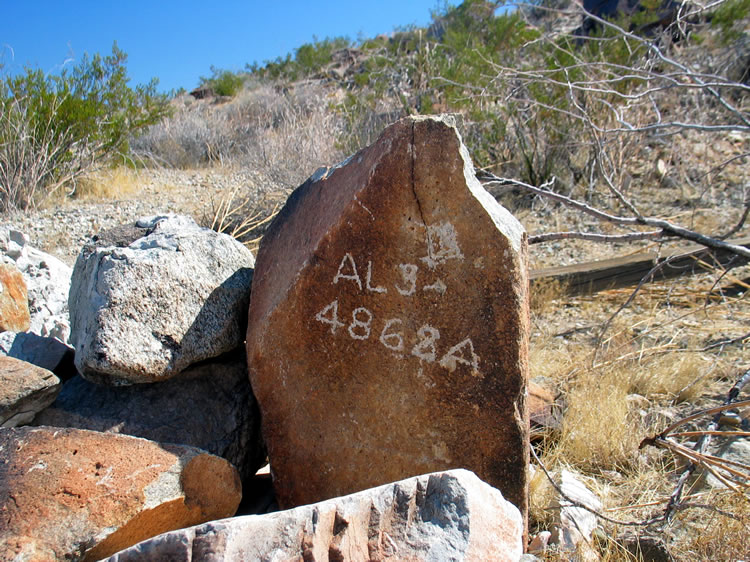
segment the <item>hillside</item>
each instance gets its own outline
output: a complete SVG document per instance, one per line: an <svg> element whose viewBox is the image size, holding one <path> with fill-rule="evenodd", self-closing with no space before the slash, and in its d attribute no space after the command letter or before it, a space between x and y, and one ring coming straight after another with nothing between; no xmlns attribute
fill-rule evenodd
<svg viewBox="0 0 750 562"><path fill-rule="evenodd" d="M664 254L696 242L713 248L750 235L746 219L750 205L750 6L747 0L718 1L705 10L699 3L684 4L664 21L660 10L644 10L610 20L584 19L575 3L557 0L503 14L496 2L471 0L438 13L429 29L407 29L365 40L326 39L300 48L294 53L238 74L217 69L195 96L184 92L169 99L170 112L128 139L126 166L107 166L76 179L73 196L52 195L45 203L9 212L3 220L26 231L34 244L72 264L83 241L101 229L157 212L189 213L204 225L231 233L255 250L268 223L290 192L319 167L332 165L375 140L386 125L408 114L455 113L480 178L488 190L519 219L531 236L531 269L587 262L649 250ZM556 282L536 282L532 295L531 378L553 394L558 422L535 428L536 469L531 492L532 536L556 526L555 491L540 466L558 478L563 470L573 471L604 504L597 533L580 555L610 560L634 559L628 552L653 546L656 560L738 560L750 553L747 433L713 437L710 449L690 453L707 431L750 431L749 407L727 409L714 419L709 413L679 425L670 439L651 439L694 412L724 404L731 388L747 373L750 314L746 296L750 275L747 255L740 253L728 269L702 262L703 274L584 295L570 295ZM702 467L676 493L689 458ZM566 561L572 554L548 549L540 558ZM705 477L709 471L719 472L725 485ZM587 21L589 36L578 29Z"/></svg>

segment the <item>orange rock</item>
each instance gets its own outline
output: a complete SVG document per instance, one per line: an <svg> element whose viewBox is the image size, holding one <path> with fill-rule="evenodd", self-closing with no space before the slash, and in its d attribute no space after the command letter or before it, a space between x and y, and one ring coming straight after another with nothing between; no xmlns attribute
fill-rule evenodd
<svg viewBox="0 0 750 562"><path fill-rule="evenodd" d="M262 412L263 428L280 506L287 507L320 501L419 474L465 467L496 488L526 516L529 433L526 400L528 328L527 241L522 226L481 187L456 129L444 119L408 118L388 128L377 142L335 169L320 171L293 193L263 239L254 271L247 342L251 381Z"/></svg>
<svg viewBox="0 0 750 562"><path fill-rule="evenodd" d="M83 430L43 427L33 428L0 429L0 559L99 559L163 532L233 515L240 501L241 494L238 473L228 462L198 449L173 445L163 445L134 437Z"/></svg>
<svg viewBox="0 0 750 562"><path fill-rule="evenodd" d="M9 264L0 264L0 332L10 331L15 332L24 332L30 329L30 314L28 305L27 286L22 274L17 268Z"/></svg>

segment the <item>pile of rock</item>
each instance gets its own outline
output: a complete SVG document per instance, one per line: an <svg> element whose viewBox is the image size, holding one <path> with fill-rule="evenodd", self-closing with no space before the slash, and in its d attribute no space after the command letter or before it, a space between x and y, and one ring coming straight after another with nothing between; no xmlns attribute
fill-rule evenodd
<svg viewBox="0 0 750 562"><path fill-rule="evenodd" d="M529 419L527 400L528 313L526 235L519 223L481 187L456 129L448 119L409 118L387 129L376 143L334 169L322 169L295 191L265 237L255 265L252 254L232 238L197 226L191 219L173 215L152 217L97 235L81 252L69 280L69 324L49 319L35 325L32 306L30 335L75 349L75 368L63 360L46 362L67 381L10 359L0 397L0 508L6 527L0 527L0 559L155 559L436 559L519 560L525 543L528 487ZM267 448L277 503L289 511L228 519L257 483L253 476L266 459ZM6 253L36 255L18 232L6 235ZM22 321L5 354L39 364L16 344L25 326ZM55 312L67 322L67 309ZM20 260L12 258L27 280Z"/></svg>
<svg viewBox="0 0 750 562"><path fill-rule="evenodd" d="M198 227L190 218L163 215L97 235L82 251L68 281L70 321L55 320L53 333L49 319L37 322L35 335L45 343L53 334L61 346L68 340L75 349L75 366L78 373L63 384L52 372L11 357L4 357L0 419L6 429L30 422L41 427L3 431L2 507L9 522L0 540L5 555L24 558L103 557L161 532L234 515L241 500L241 480L249 481L265 460L256 407L249 384L243 342L254 258L249 251L231 237ZM19 255L40 256L24 243ZM48 282L41 294L57 295ZM58 316L67 317L67 307L57 307ZM36 271L53 271L36 265ZM31 307L39 315L43 307ZM56 263L44 256L43 263Z"/></svg>

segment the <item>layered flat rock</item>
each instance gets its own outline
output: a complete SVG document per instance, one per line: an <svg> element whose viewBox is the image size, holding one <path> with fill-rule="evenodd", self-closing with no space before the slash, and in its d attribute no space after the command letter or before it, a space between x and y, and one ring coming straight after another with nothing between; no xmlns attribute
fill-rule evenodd
<svg viewBox="0 0 750 562"><path fill-rule="evenodd" d="M17 332L23 332L28 330L30 326L30 317L26 284L20 271L13 265L0 263L0 332L10 331Z"/></svg>
<svg viewBox="0 0 750 562"><path fill-rule="evenodd" d="M110 562L133 562L147 560L191 561L256 560L391 560L426 561L459 560L481 562L490 561L518 561L522 554L523 521L519 511L502 497L499 491L482 482L471 471L454 470L448 472L425 475L319 503L265 515L239 517L167 533L118 553L110 558Z"/></svg>
<svg viewBox="0 0 750 562"><path fill-rule="evenodd" d="M58 377L49 371L26 362L5 356L0 356L0 427L8 428L30 423L38 413L53 403L61 388L61 383Z"/></svg>
<svg viewBox="0 0 750 562"><path fill-rule="evenodd" d="M69 427L137 436L160 442L176 443L196 447L226 459L238 469L245 484L265 462L266 455L260 432L260 417L248 378L245 354L242 350L188 368L181 376L159 383L115 387L92 383L78 376L66 382L55 402L35 418L35 425Z"/></svg>
<svg viewBox="0 0 750 562"><path fill-rule="evenodd" d="M81 251L73 271L69 303L71 314L71 343L76 349L76 366L83 377L95 382L113 384L147 383L165 380L179 373L192 364L226 353L242 345L254 258L250 251L230 236L200 227L189 217L169 215L153 217L100 234Z"/></svg>
<svg viewBox="0 0 750 562"><path fill-rule="evenodd" d="M311 503L421 474L461 467L472 470L526 514L529 425L526 403L528 320L527 237L521 225L484 190L475 177L472 163L455 127L448 119L408 118L388 128L377 142L335 169L322 169L294 192L263 238L254 273L247 339L251 381L260 406L277 497L282 508Z"/></svg>
<svg viewBox="0 0 750 562"><path fill-rule="evenodd" d="M237 472L227 461L194 448L164 445L133 437L72 429L24 427L0 430L0 560L44 560L83 559L98 560L160 533L234 515L242 493Z"/></svg>

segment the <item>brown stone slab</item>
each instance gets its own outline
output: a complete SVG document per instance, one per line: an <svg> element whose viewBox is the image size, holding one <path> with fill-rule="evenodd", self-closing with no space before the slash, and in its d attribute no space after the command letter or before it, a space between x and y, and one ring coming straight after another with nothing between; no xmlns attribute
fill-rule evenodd
<svg viewBox="0 0 750 562"><path fill-rule="evenodd" d="M251 381L262 412L263 428L279 503L282 508L316 502L419 474L465 467L499 490L527 516L528 417L526 403L528 328L527 237L520 224L481 187L455 127L446 119L408 118L388 128L377 142L336 168L320 171L293 193L264 238L257 260L252 290L247 341Z"/></svg>

